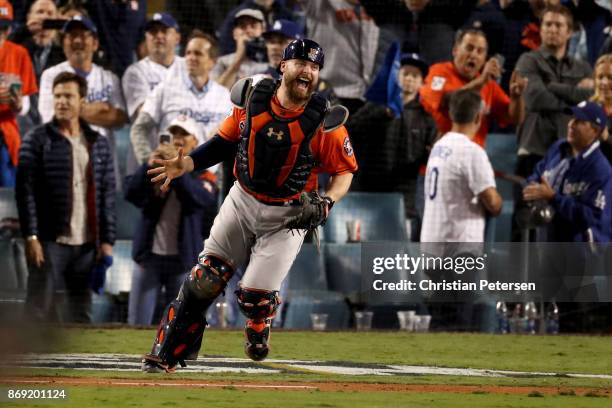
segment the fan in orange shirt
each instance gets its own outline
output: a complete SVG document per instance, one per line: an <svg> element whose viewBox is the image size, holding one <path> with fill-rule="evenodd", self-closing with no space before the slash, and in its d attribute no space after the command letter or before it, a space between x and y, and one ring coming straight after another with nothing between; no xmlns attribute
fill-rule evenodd
<svg viewBox="0 0 612 408"><path fill-rule="evenodd" d="M0 143L0 187L14 187L15 181L15 172L20 144L20 136L16 116L21 112L25 113L29 108L29 98L24 98L38 91L32 63L26 49L7 40L13 18L13 9L9 1L0 0Z"/></svg>
<svg viewBox="0 0 612 408"><path fill-rule="evenodd" d="M484 32L476 29L467 29L458 33L453 50L453 61L445 62L432 65L425 80L425 85L420 89L421 102L424 107L432 116L436 122L439 134L443 134L449 131L451 127L451 121L448 111L448 102L449 94L460 89L470 89L479 93L483 101L483 118L481 126L473 141L484 147L491 120L496 120L499 125L503 126L520 124L524 117L524 109L523 92L527 85L527 80L514 71L510 83L510 97L505 93L496 81L502 75L502 67L497 58L491 58L486 62L488 44Z"/></svg>

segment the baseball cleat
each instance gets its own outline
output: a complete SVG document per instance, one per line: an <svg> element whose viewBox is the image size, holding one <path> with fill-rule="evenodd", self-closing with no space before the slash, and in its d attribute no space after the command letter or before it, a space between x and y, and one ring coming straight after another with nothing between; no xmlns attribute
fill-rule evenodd
<svg viewBox="0 0 612 408"><path fill-rule="evenodd" d="M271 319L268 318L260 322L256 322L248 318L245 328L245 335L246 339L245 348L245 352L248 357L255 361L261 361L265 359L269 352L269 347L268 342L270 335Z"/></svg>
<svg viewBox="0 0 612 408"><path fill-rule="evenodd" d="M160 372L172 373L176 371L176 366L170 366L160 360L156 357L151 355L144 355L142 360L141 371L148 373L162 373Z"/></svg>

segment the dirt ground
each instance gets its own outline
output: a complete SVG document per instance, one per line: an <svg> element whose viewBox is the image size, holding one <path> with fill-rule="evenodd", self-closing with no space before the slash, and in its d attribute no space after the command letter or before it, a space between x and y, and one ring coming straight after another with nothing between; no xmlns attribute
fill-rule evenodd
<svg viewBox="0 0 612 408"><path fill-rule="evenodd" d="M426 385L408 384L390 384L342 382L288 382L284 383L240 382L228 382L185 380L166 380L152 379L144 380L88 378L50 377L5 377L0 379L0 383L10 385L81 386L130 387L159 387L163 386L193 388L232 388L264 390L289 390L293 391L300 390L339 391L360 392L453 393L466 394L479 393L525 395L536 392L546 395L556 395L562 393L574 393L578 395L584 395L590 393L608 397L612 396L612 389L577 387L567 388L547 386L530 386L524 387L484 385L442 385L430 384Z"/></svg>

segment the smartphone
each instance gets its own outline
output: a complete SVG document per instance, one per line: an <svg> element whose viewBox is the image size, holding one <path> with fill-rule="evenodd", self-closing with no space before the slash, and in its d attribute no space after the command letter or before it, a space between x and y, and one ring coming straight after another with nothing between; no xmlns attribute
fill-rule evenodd
<svg viewBox="0 0 612 408"><path fill-rule="evenodd" d="M171 135L167 133L164 133L159 135L159 144L170 144L172 141L172 135Z"/></svg>
<svg viewBox="0 0 612 408"><path fill-rule="evenodd" d="M68 20L64 19L45 19L42 24L42 28L45 29L62 29Z"/></svg>
<svg viewBox="0 0 612 408"><path fill-rule="evenodd" d="M504 55L497 53L492 58L496 59L501 69L501 71L502 77L505 70L504 69L505 58ZM501 75L497 80L498 84L501 80Z"/></svg>
<svg viewBox="0 0 612 408"><path fill-rule="evenodd" d="M492 59L493 58L497 60L501 68L502 67L503 69L505 61L505 56L501 54L497 53L498 54L493 55Z"/></svg>
<svg viewBox="0 0 612 408"><path fill-rule="evenodd" d="M251 40L246 43L246 55L253 61L262 63L264 62L268 62L267 56L267 52L264 39L262 37L258 37L252 40Z"/></svg>
<svg viewBox="0 0 612 408"><path fill-rule="evenodd" d="M13 95L15 96L18 95L21 90L22 84L20 83L12 83L9 88L9 92Z"/></svg>

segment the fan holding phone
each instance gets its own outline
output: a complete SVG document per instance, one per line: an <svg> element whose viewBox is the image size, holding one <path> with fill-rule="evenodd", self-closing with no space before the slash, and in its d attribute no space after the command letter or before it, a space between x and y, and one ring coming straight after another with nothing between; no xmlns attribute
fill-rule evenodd
<svg viewBox="0 0 612 408"><path fill-rule="evenodd" d="M14 187L16 167L21 138L17 120L18 115L27 113L30 105L29 96L38 91L31 60L26 49L8 40L13 20L13 9L11 3L5 0L0 0L0 187Z"/></svg>

